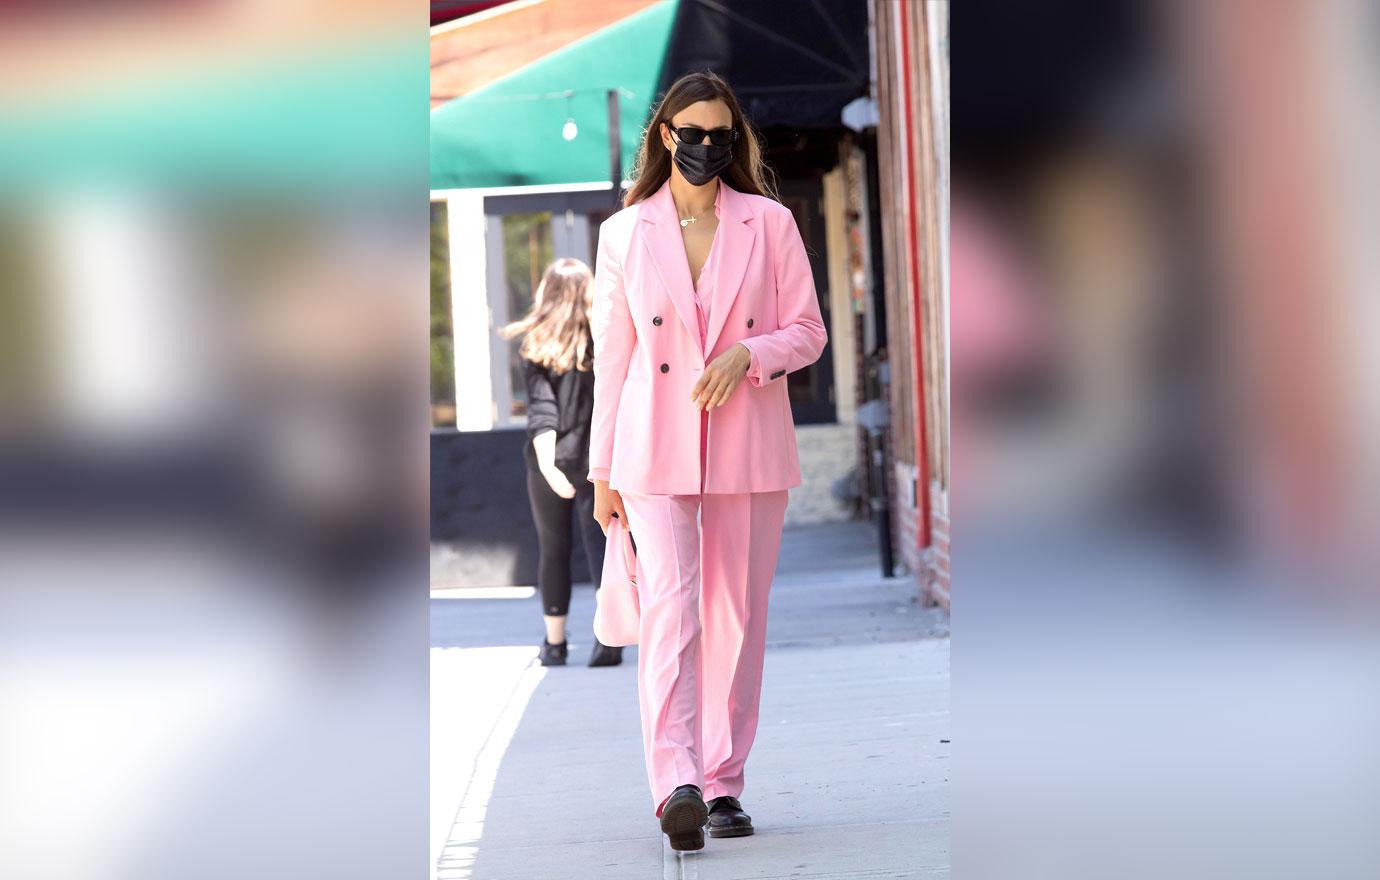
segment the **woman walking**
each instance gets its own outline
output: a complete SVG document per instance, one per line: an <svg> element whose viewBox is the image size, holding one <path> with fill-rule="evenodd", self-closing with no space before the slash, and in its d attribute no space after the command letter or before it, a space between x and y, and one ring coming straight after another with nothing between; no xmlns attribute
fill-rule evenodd
<svg viewBox="0 0 1380 880"><path fill-rule="evenodd" d="M540 546L538 581L546 632L538 657L543 666L565 665L567 657L566 623L571 596L572 514L576 518L592 580L597 590L601 577L605 537L593 519L594 486L587 480L589 432L593 402L592 344L590 323L591 273L586 263L567 258L554 261L545 271L527 316L501 329L505 339L525 334L519 351L528 393L527 442L523 450L527 466L527 489ZM622 649L603 645L595 638L589 666L608 666L621 664Z"/></svg>
<svg viewBox="0 0 1380 880"><path fill-rule="evenodd" d="M654 811L675 850L702 849L705 829L715 837L753 834L752 818L743 810L744 767L757 727L769 591L775 570L789 489L802 483L785 376L818 360L827 341L805 248L792 214L774 198L756 139L727 83L711 73L694 73L678 79L662 99L642 140L634 183L621 210L601 224L594 287L595 390L588 476L595 485L594 516L606 533L610 517L622 517L635 539L641 573L638 678L645 755Z"/></svg>

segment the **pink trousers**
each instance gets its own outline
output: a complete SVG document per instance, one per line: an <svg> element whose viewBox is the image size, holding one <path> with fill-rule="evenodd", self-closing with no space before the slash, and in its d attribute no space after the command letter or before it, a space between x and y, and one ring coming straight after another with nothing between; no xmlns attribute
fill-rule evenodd
<svg viewBox="0 0 1380 880"><path fill-rule="evenodd" d="M725 795L740 796L744 786L744 765L757 730L769 593L778 558L788 490L754 493L686 495L654 495L621 491L638 556L640 613L638 676L645 758L655 813L675 788L688 783L700 786L706 800Z"/></svg>

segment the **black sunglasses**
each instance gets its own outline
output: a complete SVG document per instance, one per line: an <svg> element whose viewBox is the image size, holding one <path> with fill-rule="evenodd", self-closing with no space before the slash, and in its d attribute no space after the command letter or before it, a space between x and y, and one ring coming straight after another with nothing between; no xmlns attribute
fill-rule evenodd
<svg viewBox="0 0 1380 880"><path fill-rule="evenodd" d="M694 126L684 126L677 128L667 123L668 128L672 131L680 142L692 145L700 145L707 136L711 145L724 146L731 144L738 139L738 130L731 128L719 128L708 130Z"/></svg>

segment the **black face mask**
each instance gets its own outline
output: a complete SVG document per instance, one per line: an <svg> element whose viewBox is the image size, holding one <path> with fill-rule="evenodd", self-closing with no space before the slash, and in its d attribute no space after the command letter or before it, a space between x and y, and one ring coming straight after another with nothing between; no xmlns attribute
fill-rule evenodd
<svg viewBox="0 0 1380 880"><path fill-rule="evenodd" d="M711 181L733 163L732 145L716 146L706 141L698 145L678 142L672 159L687 181L693 185L700 186Z"/></svg>

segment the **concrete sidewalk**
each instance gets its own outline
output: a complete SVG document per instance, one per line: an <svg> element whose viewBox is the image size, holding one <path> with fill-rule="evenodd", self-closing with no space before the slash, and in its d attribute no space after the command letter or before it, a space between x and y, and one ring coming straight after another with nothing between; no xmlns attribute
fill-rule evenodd
<svg viewBox="0 0 1380 880"><path fill-rule="evenodd" d="M433 853L441 880L555 880L559 878L691 878L713 880L937 877L948 876L948 620L941 610L919 608L912 578L882 579L876 571L875 534L866 523L788 530L773 591L759 731L747 768L743 801L758 831L750 838L707 840L704 851L678 855L667 848L651 808L643 762L635 676L636 651L628 649L621 668L587 669L594 591L578 587L571 618L571 666L544 670L533 662L542 627L537 599L434 599L432 611L433 765Z"/></svg>

